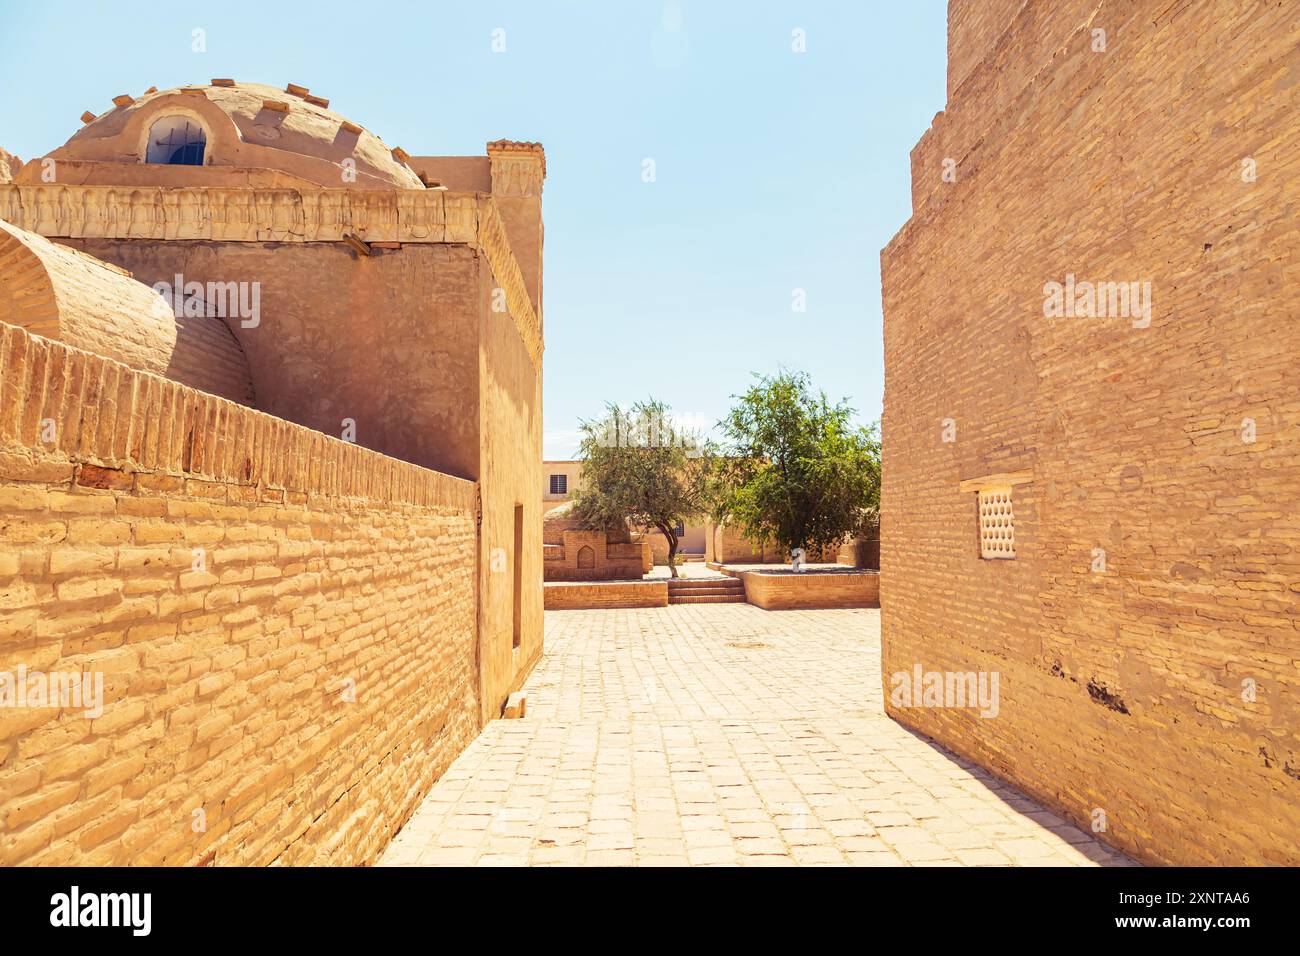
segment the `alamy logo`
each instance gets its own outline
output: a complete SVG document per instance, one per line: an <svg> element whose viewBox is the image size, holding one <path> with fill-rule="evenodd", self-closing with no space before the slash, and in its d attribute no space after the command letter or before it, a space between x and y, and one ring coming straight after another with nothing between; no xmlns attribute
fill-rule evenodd
<svg viewBox="0 0 1300 956"><path fill-rule="evenodd" d="M28 671L25 665L19 665L16 672L0 671L0 708L45 708L82 710L85 716L92 719L102 716L104 677L103 672L54 672Z"/></svg>
<svg viewBox="0 0 1300 956"><path fill-rule="evenodd" d="M56 927L131 927L134 936L148 936L151 931L151 893L81 893L78 886L73 885L68 893L56 893L51 898L50 925Z"/></svg>
<svg viewBox="0 0 1300 956"><path fill-rule="evenodd" d="M676 428L670 420L664 416L647 412L635 417L628 415L613 415L601 422L597 429L596 442L602 448L661 448L682 447L687 458L697 458L703 455L704 451L700 437L694 433Z"/></svg>
<svg viewBox="0 0 1300 956"><path fill-rule="evenodd" d="M154 284L153 289L164 297L176 317L200 317L207 316L239 320L242 328L256 328L260 323L260 282L186 282L181 274L175 274L173 283L161 281Z"/></svg>
<svg viewBox="0 0 1300 956"><path fill-rule="evenodd" d="M978 708L980 718L995 718L999 711L999 696L1000 676L998 672L925 671L918 661L912 671L898 671L891 675L891 702L895 707Z"/></svg>
<svg viewBox="0 0 1300 956"><path fill-rule="evenodd" d="M1043 316L1049 318L1131 318L1133 328L1147 328L1151 322L1152 299L1150 282L1104 282L1076 281L1073 273L1067 273L1064 283L1049 281L1043 285Z"/></svg>

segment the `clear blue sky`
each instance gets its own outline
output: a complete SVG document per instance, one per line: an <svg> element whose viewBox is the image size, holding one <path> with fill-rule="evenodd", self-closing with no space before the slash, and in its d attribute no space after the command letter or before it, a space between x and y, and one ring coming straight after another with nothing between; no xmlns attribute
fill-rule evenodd
<svg viewBox="0 0 1300 956"><path fill-rule="evenodd" d="M711 425L757 372L803 369L833 398L849 397L865 422L879 418L883 385L878 252L910 215L908 153L944 102L945 0L595 2L401 3L109 3L0 0L0 144L26 160L57 147L77 129L82 111L103 112L114 95L229 77L272 84L299 83L330 99L332 107L413 154L479 154L491 138L540 140L547 150L545 281L545 457L572 457L578 420L599 414L606 400L665 399L687 423ZM794 289L805 289L807 312L791 311ZM206 31L206 53L192 51L193 29ZM806 53L791 51L794 29L806 32ZM491 51L496 28L505 30L505 53ZM641 178L646 158L655 160L655 183Z"/></svg>

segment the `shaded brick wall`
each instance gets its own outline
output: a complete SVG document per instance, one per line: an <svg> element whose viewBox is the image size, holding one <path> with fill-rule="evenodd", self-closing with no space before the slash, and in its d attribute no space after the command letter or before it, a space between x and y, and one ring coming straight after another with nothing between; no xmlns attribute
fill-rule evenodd
<svg viewBox="0 0 1300 956"><path fill-rule="evenodd" d="M1098 3L1089 23L1107 27L1107 52L1093 53L1089 26L1080 24L996 111L979 92L980 64L943 113L944 135L979 146L962 152L957 183L924 185L913 217L882 254L886 373L881 561L883 681L920 663L926 670L995 671L1001 675L999 716L983 720L972 709L888 707L891 715L996 772L1087 829L1104 812L1104 839L1151 863L1300 863L1300 445L1300 402L1294 298L1300 228L1300 134L1293 111L1300 80L1300 14L1292 3ZM1135 327L1129 318L1045 318L1043 285L1071 274L1088 281L1150 281L1153 307L1150 327ZM975 493L959 489L962 479L1029 470L1033 480L1014 487L1016 560L980 560ZM1016 21L1050 33L1051 4L1028 4ZM1035 46L1012 31L994 55ZM1254 182L1241 177L1246 157L1258 164Z"/></svg>
<svg viewBox="0 0 1300 956"><path fill-rule="evenodd" d="M0 863L170 864L365 863L373 860L434 781L480 728L475 652L476 546L474 484L407 464L0 324L0 671L102 672L104 711L92 719L81 709L0 708Z"/></svg>
<svg viewBox="0 0 1300 956"><path fill-rule="evenodd" d="M258 283L261 322L246 329L236 317L228 322L248 360L257 409L332 436L341 436L344 418L354 421L356 444L395 458L471 480L479 479L478 350L482 257L467 245L409 243L396 250L375 249L371 257L359 257L342 243L290 243L124 239L61 239L57 241L128 269L144 284L172 283L179 273L187 283L235 282Z"/></svg>
<svg viewBox="0 0 1300 956"><path fill-rule="evenodd" d="M536 491L540 481L542 449L542 369L534 366L513 316L492 311L491 300L503 277L495 274L487 257L479 257L479 323L478 386L481 442L479 464L482 518L479 588L480 681L484 722L500 716L508 694L521 687L543 652L543 597L542 508ZM515 544L516 507L523 522L517 550ZM519 644L514 645L516 599L519 613Z"/></svg>

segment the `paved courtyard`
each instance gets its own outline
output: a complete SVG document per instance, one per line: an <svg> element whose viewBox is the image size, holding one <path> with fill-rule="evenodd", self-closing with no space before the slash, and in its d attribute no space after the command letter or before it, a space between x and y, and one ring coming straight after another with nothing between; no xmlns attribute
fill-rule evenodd
<svg viewBox="0 0 1300 956"><path fill-rule="evenodd" d="M792 865L1124 865L1130 862L987 773L890 721L883 712L879 674L879 612L875 610L763 611L745 603L630 610L558 611L546 614L546 654L529 681L527 718L493 721L441 778L385 853L380 865Z"/></svg>

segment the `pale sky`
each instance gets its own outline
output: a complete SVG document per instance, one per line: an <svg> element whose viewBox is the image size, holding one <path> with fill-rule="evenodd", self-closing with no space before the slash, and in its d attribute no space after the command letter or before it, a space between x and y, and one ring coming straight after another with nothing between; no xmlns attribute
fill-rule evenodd
<svg viewBox="0 0 1300 956"><path fill-rule="evenodd" d="M0 145L26 160L58 147L77 130L82 111L104 112L113 96L228 77L277 85L297 82L330 99L332 108L415 155L479 154L492 138L539 140L547 150L548 178L544 190L545 458L573 457L578 420L598 416L606 402L658 397L696 428L716 423L756 371L804 370L833 400L848 396L866 422L879 418L883 386L879 252L910 215L908 152L944 104L946 6L943 0L811 2L575 2L220 4L0 2ZM194 30L202 30L204 51L194 51ZM792 308L801 294L807 311Z"/></svg>

